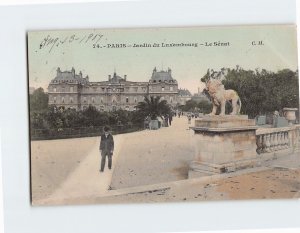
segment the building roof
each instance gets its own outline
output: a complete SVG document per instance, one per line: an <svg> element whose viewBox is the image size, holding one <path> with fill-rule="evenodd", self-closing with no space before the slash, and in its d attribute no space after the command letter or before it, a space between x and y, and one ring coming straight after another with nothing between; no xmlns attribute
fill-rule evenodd
<svg viewBox="0 0 300 233"><path fill-rule="evenodd" d="M210 101L210 99L204 94L200 92L201 93L197 93L192 96L192 100L197 101L202 101L203 100Z"/></svg>
<svg viewBox="0 0 300 233"><path fill-rule="evenodd" d="M87 75L84 79L82 76L82 72L80 70L79 74L76 74L74 68L71 69L71 71L61 71L59 67L58 66L56 76L52 81L51 79L51 83L56 83L67 82L83 84L89 83L88 82L89 77Z"/></svg>
<svg viewBox="0 0 300 233"><path fill-rule="evenodd" d="M117 75L115 71L113 75L113 77L108 81L111 83L116 83L125 82L126 81L125 78L123 78Z"/></svg>
<svg viewBox="0 0 300 233"><path fill-rule="evenodd" d="M191 97L192 95L188 89L179 89L178 95L179 94L181 96L187 96Z"/></svg>
<svg viewBox="0 0 300 233"><path fill-rule="evenodd" d="M161 70L162 71L157 71L155 66L155 68L153 70L152 77L151 75L151 80L149 81L156 82L176 82L175 78L174 80L171 73L171 69L169 67L167 71Z"/></svg>

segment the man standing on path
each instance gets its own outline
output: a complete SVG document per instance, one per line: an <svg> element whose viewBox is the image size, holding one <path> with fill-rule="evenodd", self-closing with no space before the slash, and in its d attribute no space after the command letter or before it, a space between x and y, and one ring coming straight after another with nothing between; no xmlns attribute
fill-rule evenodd
<svg viewBox="0 0 300 233"><path fill-rule="evenodd" d="M100 145L99 150L100 150L102 159L101 160L101 165L100 172L103 172L104 170L106 159L106 155L108 158L108 168L111 169L112 165L112 158L114 147L114 142L113 137L110 133L109 131L109 127L105 126L104 129L104 133L101 137Z"/></svg>

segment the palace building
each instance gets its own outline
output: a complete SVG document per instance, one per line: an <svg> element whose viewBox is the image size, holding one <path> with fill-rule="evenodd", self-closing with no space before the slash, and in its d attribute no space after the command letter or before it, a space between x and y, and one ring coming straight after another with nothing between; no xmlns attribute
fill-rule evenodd
<svg viewBox="0 0 300 233"><path fill-rule="evenodd" d="M150 80L147 82L139 82L129 81L126 74L122 77L118 76L115 71L113 75L108 75L107 81L90 82L88 76L83 77L81 70L78 75L75 73L75 69L73 68L69 71L62 71L57 67L57 73L55 78L50 83L48 87L49 101L49 105L53 105L67 109L68 108L79 110L84 110L90 105L94 106L101 111L114 111L120 109L133 111L138 103L143 101L145 96L161 96L161 99L165 100L174 108L178 102L178 83L172 76L171 69L164 71L158 71L154 67Z"/></svg>

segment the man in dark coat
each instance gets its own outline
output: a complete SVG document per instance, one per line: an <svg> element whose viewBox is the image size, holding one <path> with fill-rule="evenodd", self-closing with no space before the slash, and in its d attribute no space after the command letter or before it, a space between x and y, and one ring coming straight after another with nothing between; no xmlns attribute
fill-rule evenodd
<svg viewBox="0 0 300 233"><path fill-rule="evenodd" d="M106 159L106 155L108 158L108 168L111 169L112 165L112 157L114 149L114 143L113 136L110 134L109 129L106 125L104 128L104 133L101 137L100 145L99 150L100 150L102 159L101 160L101 165L100 172L103 172L104 170Z"/></svg>

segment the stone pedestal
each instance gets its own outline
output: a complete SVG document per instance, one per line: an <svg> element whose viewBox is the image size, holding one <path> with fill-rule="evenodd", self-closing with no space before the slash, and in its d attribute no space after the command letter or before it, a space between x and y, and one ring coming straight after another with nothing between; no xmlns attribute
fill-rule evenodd
<svg viewBox="0 0 300 233"><path fill-rule="evenodd" d="M235 171L241 169L255 166L257 164L256 141L256 132L257 126L255 126L255 120L249 120L247 115L231 116L232 115L220 116L206 116L201 119L195 121L195 127L191 127L194 131L194 141L196 149L196 153L193 161L191 162L189 172L189 178L213 174L216 174Z"/></svg>

